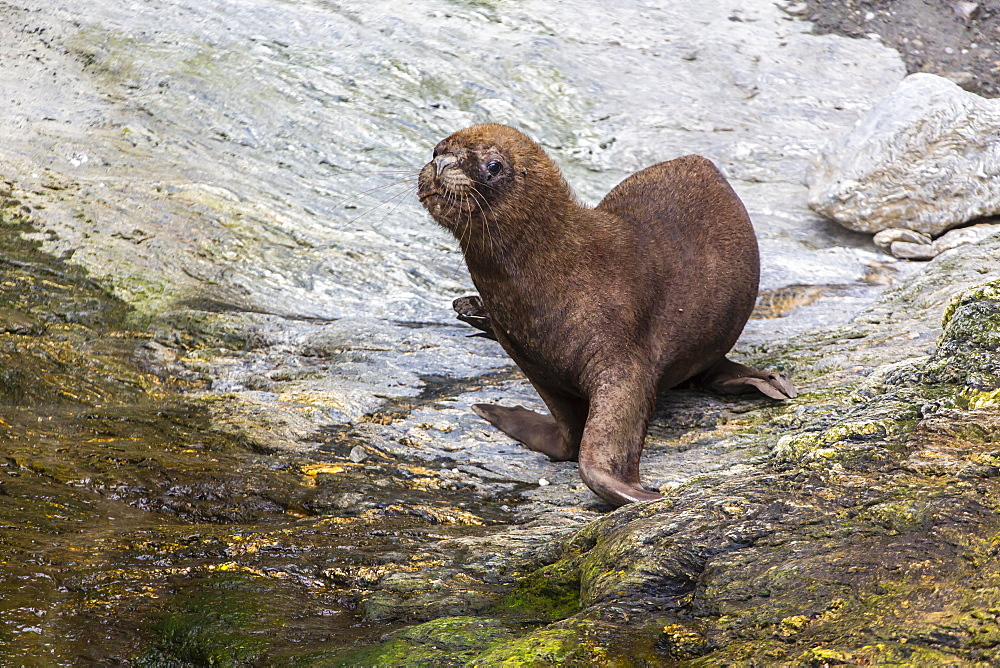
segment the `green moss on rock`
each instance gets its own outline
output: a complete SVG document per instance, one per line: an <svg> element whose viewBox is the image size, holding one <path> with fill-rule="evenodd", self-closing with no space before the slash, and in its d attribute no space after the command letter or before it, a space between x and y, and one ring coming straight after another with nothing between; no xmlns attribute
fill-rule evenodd
<svg viewBox="0 0 1000 668"><path fill-rule="evenodd" d="M1000 388L1000 281L993 281L978 286L957 296L948 307L943 320L944 332L924 374L924 382L936 384L948 384L965 386L980 391L989 391Z"/></svg>
<svg viewBox="0 0 1000 668"><path fill-rule="evenodd" d="M706 653L708 645L706 639L703 634L682 624L676 623L664 626L656 647L661 650L671 659L678 660L693 659Z"/></svg>
<svg viewBox="0 0 1000 668"><path fill-rule="evenodd" d="M535 666L577 664L588 662L592 665L598 665L600 659L605 657L595 656L585 645L580 633L574 628L545 627L516 640L475 657L471 664L477 666Z"/></svg>
<svg viewBox="0 0 1000 668"><path fill-rule="evenodd" d="M343 666L361 665L424 666L459 666L471 664L477 655L492 646L504 644L516 636L515 630L505 623L497 619L461 616L441 618L400 631L381 644L345 655L316 662L316 665Z"/></svg>
<svg viewBox="0 0 1000 668"><path fill-rule="evenodd" d="M498 612L511 613L528 621L551 622L566 618L578 612L580 608L580 570L581 556L575 555L544 567L534 572L521 581L516 588L502 599L496 607Z"/></svg>
<svg viewBox="0 0 1000 668"><path fill-rule="evenodd" d="M908 413L895 418L849 420L839 423L819 432L803 432L785 435L779 439L774 451L774 457L780 461L798 462L837 461L849 460L868 448L852 448L852 445L860 444L871 441L882 441L912 431L918 423Z"/></svg>
<svg viewBox="0 0 1000 668"><path fill-rule="evenodd" d="M536 630L513 641L501 643L471 660L469 666L551 666L555 665L625 667L663 665L663 654L654 648L660 626L648 624L640 627L619 625L582 617L573 617Z"/></svg>

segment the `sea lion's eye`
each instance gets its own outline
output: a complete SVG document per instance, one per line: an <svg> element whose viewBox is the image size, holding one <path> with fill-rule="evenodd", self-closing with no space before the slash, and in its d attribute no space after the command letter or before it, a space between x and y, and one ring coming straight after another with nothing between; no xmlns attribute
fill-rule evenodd
<svg viewBox="0 0 1000 668"><path fill-rule="evenodd" d="M496 176L500 174L502 170L502 163L496 160L492 160L486 164L486 168L487 172L492 176Z"/></svg>

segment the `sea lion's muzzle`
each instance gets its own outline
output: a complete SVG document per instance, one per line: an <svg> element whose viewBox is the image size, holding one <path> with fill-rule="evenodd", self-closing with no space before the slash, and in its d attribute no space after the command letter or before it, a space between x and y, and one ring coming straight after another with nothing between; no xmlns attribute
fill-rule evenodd
<svg viewBox="0 0 1000 668"><path fill-rule="evenodd" d="M458 220L463 219L469 220L478 207L476 203L475 183L463 170L459 157L453 153L443 153L433 157L421 170L418 179L417 197L435 220L448 229L454 230Z"/></svg>
<svg viewBox="0 0 1000 668"><path fill-rule="evenodd" d="M439 184L446 195L456 196L468 190L473 184L471 180L463 171L459 165L458 158L450 154L443 154L435 157L432 161L434 172L434 181Z"/></svg>
<svg viewBox="0 0 1000 668"><path fill-rule="evenodd" d="M433 159L437 176L441 176L445 169L450 165L457 163L457 158L452 155L440 155Z"/></svg>

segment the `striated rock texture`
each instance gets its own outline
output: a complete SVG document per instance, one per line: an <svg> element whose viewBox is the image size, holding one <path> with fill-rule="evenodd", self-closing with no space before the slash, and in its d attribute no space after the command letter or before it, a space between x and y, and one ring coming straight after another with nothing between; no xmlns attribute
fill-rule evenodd
<svg viewBox="0 0 1000 668"><path fill-rule="evenodd" d="M1000 101L981 98L939 76L920 73L906 77L896 90L859 120L852 131L826 145L808 179L810 208L853 230L874 233L890 228L906 228L934 236L970 220L1000 213Z"/></svg>

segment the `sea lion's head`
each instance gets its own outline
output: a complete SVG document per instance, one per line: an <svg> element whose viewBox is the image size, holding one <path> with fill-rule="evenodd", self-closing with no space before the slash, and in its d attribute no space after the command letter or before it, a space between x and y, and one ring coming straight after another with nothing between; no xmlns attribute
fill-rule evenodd
<svg viewBox="0 0 1000 668"><path fill-rule="evenodd" d="M464 241L469 227L475 235L478 226L496 221L502 224L516 224L535 213L572 200L572 196L557 167L538 145L523 133L511 127L497 124L484 124L463 129L442 140L434 149L432 160L423 167L418 180L418 197L434 219Z"/></svg>

